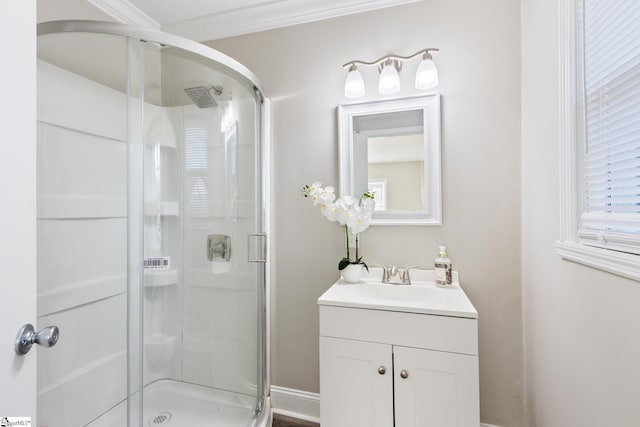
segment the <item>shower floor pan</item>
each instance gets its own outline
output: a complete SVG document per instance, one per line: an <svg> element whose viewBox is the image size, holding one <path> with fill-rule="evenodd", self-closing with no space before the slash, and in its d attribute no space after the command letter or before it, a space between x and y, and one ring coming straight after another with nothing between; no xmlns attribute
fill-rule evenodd
<svg viewBox="0 0 640 427"><path fill-rule="evenodd" d="M254 419L253 406L256 401L253 397L172 380L159 380L146 386L144 392L144 419L142 425L146 427L231 427L252 426ZM126 406L123 402L91 423L86 427L109 427L126 425Z"/></svg>

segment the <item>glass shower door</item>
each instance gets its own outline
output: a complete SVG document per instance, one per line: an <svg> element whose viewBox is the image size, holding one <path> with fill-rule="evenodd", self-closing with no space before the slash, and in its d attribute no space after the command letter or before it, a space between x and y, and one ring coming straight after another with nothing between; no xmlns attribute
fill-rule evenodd
<svg viewBox="0 0 640 427"><path fill-rule="evenodd" d="M263 390L261 341L264 265L249 261L250 237L262 230L261 190L257 115L258 105L252 88L230 76L217 64L176 48L146 44L147 77L156 81L145 81L144 130L144 326L143 352L144 378L144 422L172 420L177 425L196 425L199 419L225 425L252 426ZM154 74L147 68L161 63L161 73Z"/></svg>

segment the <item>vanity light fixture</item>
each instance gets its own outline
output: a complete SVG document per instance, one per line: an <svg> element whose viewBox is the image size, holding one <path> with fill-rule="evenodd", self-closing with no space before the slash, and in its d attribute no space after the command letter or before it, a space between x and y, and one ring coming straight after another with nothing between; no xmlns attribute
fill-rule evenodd
<svg viewBox="0 0 640 427"><path fill-rule="evenodd" d="M396 60L388 59L381 64L382 67L380 73L378 84L378 91L382 94L394 94L400 90L400 81L399 72L401 68L401 62Z"/></svg>
<svg viewBox="0 0 640 427"><path fill-rule="evenodd" d="M365 87L363 78L361 74L358 70L356 64L351 64L345 83L344 93L346 97L351 99L356 98L362 97L365 93Z"/></svg>
<svg viewBox="0 0 640 427"><path fill-rule="evenodd" d="M346 78L344 91L345 97L352 99L364 96L365 92L364 80L356 65L371 66L377 66L380 74L378 84L378 91L382 94L392 94L397 93L400 89L400 83L399 72L401 71L403 62L410 60L418 56L423 57L418 67L415 78L415 89L426 90L436 87L438 84L438 73L431 52L439 52L438 48L428 48L419 51L412 55L406 57L392 54L381 57L375 61L369 62L358 60L351 61L343 65L343 69L348 67L348 73Z"/></svg>
<svg viewBox="0 0 640 427"><path fill-rule="evenodd" d="M428 51L425 51L415 76L415 85L416 89L421 89L423 90L430 89L437 86L439 82L437 69L432 57Z"/></svg>

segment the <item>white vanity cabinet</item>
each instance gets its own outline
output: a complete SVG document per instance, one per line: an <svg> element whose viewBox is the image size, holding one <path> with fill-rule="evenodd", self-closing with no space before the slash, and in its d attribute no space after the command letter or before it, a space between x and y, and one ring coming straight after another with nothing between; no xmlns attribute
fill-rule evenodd
<svg viewBox="0 0 640 427"><path fill-rule="evenodd" d="M444 427L479 426L478 375L478 360L476 356L397 346L393 346L394 364L394 386L395 426L402 427L435 426Z"/></svg>
<svg viewBox="0 0 640 427"><path fill-rule="evenodd" d="M368 282L353 285L337 282L318 301L320 312L320 375L321 427L425 427L479 427L479 398L477 340L477 313L458 284L446 290L427 283L412 285L423 288L390 288L381 290L375 286L403 286ZM407 299L411 300L409 304L400 303ZM411 306L403 311L405 305Z"/></svg>
<svg viewBox="0 0 640 427"><path fill-rule="evenodd" d="M321 396L321 426L357 426L386 427L393 426L393 375L391 346L384 344L320 336Z"/></svg>

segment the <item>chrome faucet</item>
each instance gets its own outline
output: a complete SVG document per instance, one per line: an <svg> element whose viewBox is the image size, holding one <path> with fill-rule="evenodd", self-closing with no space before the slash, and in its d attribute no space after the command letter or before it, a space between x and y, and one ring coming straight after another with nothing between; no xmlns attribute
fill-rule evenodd
<svg viewBox="0 0 640 427"><path fill-rule="evenodd" d="M385 283L390 283L391 279L391 277L397 276L398 275L398 271L396 266L393 266L389 268L383 268L383 273L382 282Z"/></svg>
<svg viewBox="0 0 640 427"><path fill-rule="evenodd" d="M385 283L390 283L390 279L392 275L396 275L397 274L396 267L394 266L389 268L383 265L377 264L372 264L374 265L370 265L370 267L377 268L381 268L382 270L382 275L381 282L387 284Z"/></svg>
<svg viewBox="0 0 640 427"><path fill-rule="evenodd" d="M386 267L383 265L371 265L371 267L377 267L382 269L382 275L381 282L387 284L394 284L411 285L411 281L410 277L409 270L415 268L420 268L415 266L408 267L404 269L398 269L396 266ZM392 282L390 278L397 276L401 282Z"/></svg>
<svg viewBox="0 0 640 427"><path fill-rule="evenodd" d="M416 269L421 267L415 266L409 266L411 267L406 267L403 271L401 277L402 284L409 285L411 284L411 280L409 272L412 269Z"/></svg>

